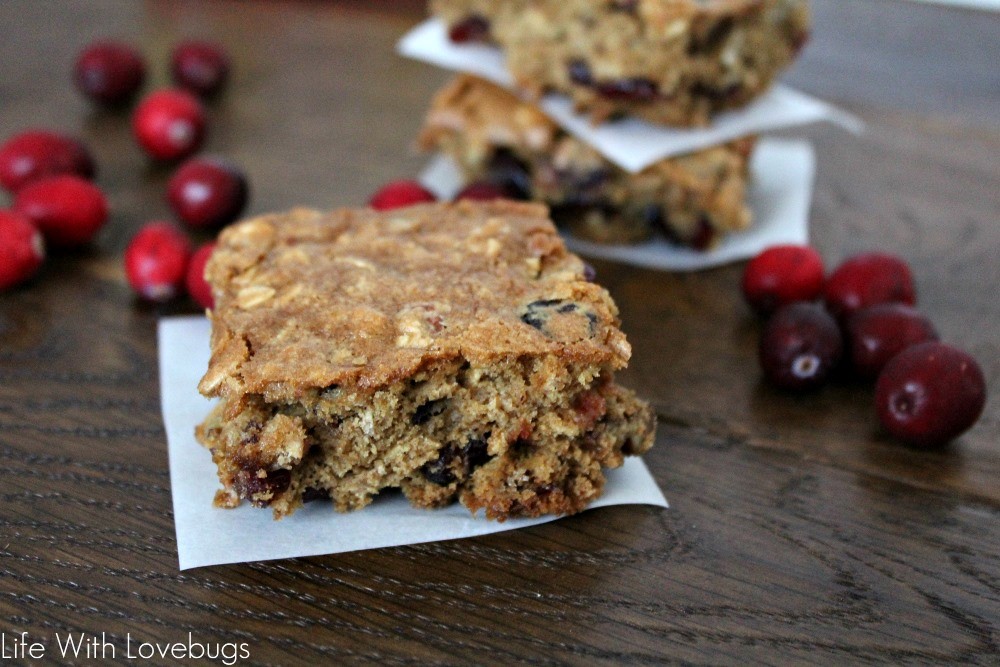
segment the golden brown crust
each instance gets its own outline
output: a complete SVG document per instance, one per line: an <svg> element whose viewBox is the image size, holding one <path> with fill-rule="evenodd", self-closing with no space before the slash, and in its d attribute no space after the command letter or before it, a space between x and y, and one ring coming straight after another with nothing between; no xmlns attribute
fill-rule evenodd
<svg viewBox="0 0 1000 667"><path fill-rule="evenodd" d="M423 205L382 213L367 209L343 209L327 213L303 209L251 219L224 230L205 272L214 294L211 364L198 389L207 396L234 396L253 393L289 400L308 389L347 384L372 390L400 381L428 364L462 358L481 365L495 359L547 353L611 368L624 367L631 350L617 326L617 311L606 290L585 280L582 262L567 251L542 206L509 202L482 204L464 203ZM532 303L558 299L578 304L576 312L555 314L544 331L527 323Z"/></svg>

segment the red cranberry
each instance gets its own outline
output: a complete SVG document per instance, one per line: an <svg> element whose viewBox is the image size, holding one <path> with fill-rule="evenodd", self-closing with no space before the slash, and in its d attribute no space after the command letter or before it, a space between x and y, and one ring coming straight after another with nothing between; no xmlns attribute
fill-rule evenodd
<svg viewBox="0 0 1000 667"><path fill-rule="evenodd" d="M861 308L881 303L901 303L912 305L916 303L915 289L911 272L907 264L900 258L890 254L873 252L858 255L846 260L829 276L824 292L824 298L828 309L840 322L846 322L850 315Z"/></svg>
<svg viewBox="0 0 1000 667"><path fill-rule="evenodd" d="M368 204L376 210L388 210L423 203L433 202L437 200L435 195L413 180L397 180L387 184L374 194Z"/></svg>
<svg viewBox="0 0 1000 667"><path fill-rule="evenodd" d="M889 360L908 347L924 342L938 340L938 334L930 321L913 307L903 304L892 303L875 305L856 311L848 321L847 329L853 368L858 375L865 378L875 378Z"/></svg>
<svg viewBox="0 0 1000 667"><path fill-rule="evenodd" d="M820 254L812 247L795 245L778 245L765 250L752 259L745 267L742 280L742 291L747 302L754 310L765 315L784 305L798 301L814 301L823 290L824 268Z"/></svg>
<svg viewBox="0 0 1000 667"><path fill-rule="evenodd" d="M493 183L484 181L477 181L467 185L455 195L454 200L492 201L492 200L509 198L508 192L502 187Z"/></svg>
<svg viewBox="0 0 1000 667"><path fill-rule="evenodd" d="M131 99L142 85L145 77L145 65L141 54L128 44L112 41L99 41L93 43L80 52L75 64L74 75L75 84L82 93L96 102L107 105L121 104Z"/></svg>
<svg viewBox="0 0 1000 667"><path fill-rule="evenodd" d="M243 212L248 196L247 180L243 171L231 162L220 157L195 157L182 164L170 179L167 192L169 204L180 219L193 227L219 227L234 221Z"/></svg>
<svg viewBox="0 0 1000 667"><path fill-rule="evenodd" d="M198 248L191 257L186 274L186 288L191 298L203 308L210 309L214 308L214 298L211 289L204 276L205 266L217 243L209 242Z"/></svg>
<svg viewBox="0 0 1000 667"><path fill-rule="evenodd" d="M0 185L12 193L27 183L42 177L60 174L74 174L88 179L93 177L95 172L94 161L85 145L74 138L57 133L43 130L30 130L15 135L0 147Z"/></svg>
<svg viewBox="0 0 1000 667"><path fill-rule="evenodd" d="M89 181L73 175L58 175L31 182L19 190L14 200L13 208L31 220L51 244L61 246L77 246L89 243L106 222L108 214L108 203L102 191Z"/></svg>
<svg viewBox="0 0 1000 667"><path fill-rule="evenodd" d="M759 358L765 377L777 387L790 390L807 390L821 386L829 377L841 357L843 346L841 334L836 322L823 308L816 304L804 302L797 302L785 306L776 311L765 327L760 341Z"/></svg>
<svg viewBox="0 0 1000 667"><path fill-rule="evenodd" d="M133 131L141 147L154 159L165 160L181 159L195 153L200 147L204 137L206 119L204 110L200 102L188 92L174 89L161 89L146 96L138 106L132 118Z"/></svg>
<svg viewBox="0 0 1000 667"><path fill-rule="evenodd" d="M452 25L449 29L448 35L450 40L455 43L482 42L489 40L490 22L485 18L477 14L473 14L458 22Z"/></svg>
<svg viewBox="0 0 1000 667"><path fill-rule="evenodd" d="M223 87L228 77L230 64L228 56L221 46L208 42L191 40L180 43L174 48L171 58L171 72L174 83L201 96L210 96Z"/></svg>
<svg viewBox="0 0 1000 667"><path fill-rule="evenodd" d="M940 342L927 342L910 347L890 360L879 377L876 386L876 409L881 423L890 434L908 444L919 447L934 447L943 445L966 431L977 421L985 406L986 390L984 377L976 361L965 352Z"/></svg>
<svg viewBox="0 0 1000 667"><path fill-rule="evenodd" d="M0 290L5 289L31 278L38 270L44 258L44 243L41 234L26 217L14 211L0 210Z"/></svg>
<svg viewBox="0 0 1000 667"><path fill-rule="evenodd" d="M125 252L125 266L127 278L131 286L142 298L157 302L166 302L179 294L185 282L191 249L188 239L179 229L166 222L152 222L143 227L130 242Z"/></svg>

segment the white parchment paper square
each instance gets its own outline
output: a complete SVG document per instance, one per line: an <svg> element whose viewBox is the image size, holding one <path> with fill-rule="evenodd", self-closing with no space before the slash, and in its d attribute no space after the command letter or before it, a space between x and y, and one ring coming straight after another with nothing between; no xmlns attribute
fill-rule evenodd
<svg viewBox="0 0 1000 667"><path fill-rule="evenodd" d="M196 386L208 365L210 324L205 317L162 318L158 330L158 348L162 410L167 438L173 506L180 570L212 565L338 553L483 535L541 524L556 518L515 519L500 523L473 516L460 504L437 510L413 509L400 493L379 498L371 505L354 513L338 514L329 503L313 502L289 517L275 522L270 510L259 510L246 504L230 511L212 506L213 495L219 484L209 452L195 441L193 431L213 405L196 391ZM643 504L667 507L667 502L643 462L630 456L622 468L609 471L605 494L589 507L629 504Z"/></svg>
<svg viewBox="0 0 1000 667"><path fill-rule="evenodd" d="M564 234L567 246L576 253L591 257L669 271L691 271L709 268L752 257L768 247L779 244L805 244L808 240L808 224L815 170L815 159L813 149L808 142L797 140L764 139L759 141L751 161L751 183L748 195L748 201L754 216L754 226L745 231L728 235L710 252L701 252L671 244L661 238L634 245L610 245L589 242ZM450 158L440 155L433 158L420 176L421 182L441 198L450 199L462 186L462 176Z"/></svg>
<svg viewBox="0 0 1000 667"><path fill-rule="evenodd" d="M637 172L664 158L688 153L742 137L821 121L832 122L855 132L861 131L863 125L856 117L824 101L783 85L774 85L769 91L743 109L717 114L710 126L703 128L681 129L652 124L638 119L625 119L593 126L587 116L574 112L569 97L551 93L541 99L540 108L564 129L592 146L610 160L630 172ZM513 85L513 78L505 65L503 54L497 47L479 44L454 44L448 38L444 24L438 19L429 19L416 27L401 39L397 46L399 54L452 70L474 74L510 89Z"/></svg>

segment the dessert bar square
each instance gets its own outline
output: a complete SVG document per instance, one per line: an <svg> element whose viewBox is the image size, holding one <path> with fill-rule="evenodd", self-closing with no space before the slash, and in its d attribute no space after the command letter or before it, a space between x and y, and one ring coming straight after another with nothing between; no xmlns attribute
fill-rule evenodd
<svg viewBox="0 0 1000 667"><path fill-rule="evenodd" d="M490 40L504 49L508 67L521 88L534 96L550 89L571 95L577 106L599 121L624 113L658 123L680 126L704 126L717 111L741 107L764 92L775 78L794 58L809 36L810 21L808 0L430 0L431 12L446 22L452 41Z"/></svg>
<svg viewBox="0 0 1000 667"><path fill-rule="evenodd" d="M217 304L212 312L211 361L198 390L220 401L195 434L211 450L222 486L215 504L229 508L245 500L283 517L310 501L326 501L342 512L361 508L386 489L400 488L413 505L432 508L457 500L493 519L579 511L602 491L604 468L620 466L624 455L643 453L651 446L655 421L650 407L613 381L631 356L613 301L603 288L587 279L583 261L567 251L542 206L500 201L492 203L429 204L383 212L343 209L327 213L304 209L249 220L225 229L205 270Z"/></svg>
<svg viewBox="0 0 1000 667"><path fill-rule="evenodd" d="M454 160L469 181L487 180L506 189L511 196L539 201L551 206L553 218L575 235L594 242L627 244L645 241L653 234L662 234L675 243L701 250L710 248L727 233L748 228L752 217L747 201L750 155L755 142L754 136L655 163L638 173L629 173L612 163L583 141L566 132L531 103L490 82L464 74L446 85L435 97L418 141L423 149L444 152Z"/></svg>

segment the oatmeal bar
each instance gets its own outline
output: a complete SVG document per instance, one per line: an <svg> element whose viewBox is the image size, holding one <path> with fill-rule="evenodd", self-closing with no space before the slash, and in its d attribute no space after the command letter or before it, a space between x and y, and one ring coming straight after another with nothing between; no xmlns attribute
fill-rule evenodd
<svg viewBox="0 0 1000 667"><path fill-rule="evenodd" d="M742 106L766 90L776 75L792 61L808 37L810 22L808 0L430 0L431 11L446 22L452 41L490 40L504 49L508 67L521 87L534 95L550 89L570 94L581 109L589 111L596 122L623 113L659 123L682 126L706 125L715 112Z"/></svg>
<svg viewBox="0 0 1000 667"><path fill-rule="evenodd" d="M752 220L746 201L749 156L755 140L749 138L658 162L636 174L628 173L558 126L532 104L485 80L462 74L437 94L419 139L421 148L444 152L453 158L469 181L488 180L504 187L512 197L533 199L551 205L554 219L582 238L605 243L632 243L645 240L657 229L676 243L706 250L728 232L746 229Z"/></svg>
<svg viewBox="0 0 1000 667"><path fill-rule="evenodd" d="M624 455L644 453L652 444L654 420L650 407L613 381L614 371L625 366L631 350L618 326L617 310L606 290L584 278L584 263L565 248L541 205L501 201L494 203L429 204L383 212L345 209L326 213L303 209L256 218L224 230L205 272L217 304L212 314L211 361L198 390L221 400L195 434L211 450L222 486L215 504L231 508L245 499L282 517L309 501L325 500L342 512L362 508L384 489L399 488L415 507L437 507L457 500L493 519L579 511L602 492L605 468L620 466Z"/></svg>

